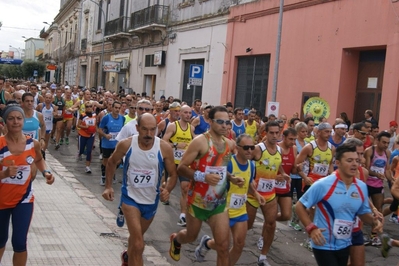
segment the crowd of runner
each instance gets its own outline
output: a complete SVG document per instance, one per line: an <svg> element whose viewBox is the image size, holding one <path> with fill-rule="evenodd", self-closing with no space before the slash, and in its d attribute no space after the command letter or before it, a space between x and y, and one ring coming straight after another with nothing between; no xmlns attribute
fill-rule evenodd
<svg viewBox="0 0 399 266"><path fill-rule="evenodd" d="M214 249L217 254L217 265L235 265L239 259L244 247L247 230L252 228L259 208L264 217L263 227L257 243L260 251L257 265L270 265L267 256L273 242L277 221L285 222L296 231L305 230L309 236L303 246L313 253L318 265L365 265L365 245L381 246L381 255L386 257L391 246L399 246L399 242L382 233L384 215L389 217L389 221L398 224L399 184L399 137L396 133L398 125L395 120L380 128L371 110L365 110L365 119L352 124L343 111L332 125L324 118L315 118L307 113L303 119L297 114L265 117L259 110L241 108L230 103L218 106L196 99L191 106L171 96L167 98L162 96L157 100L145 95L117 93L101 90L82 89L77 86L15 82L0 78L0 109L6 110L10 104L23 110L22 132L30 139L36 140L44 158L46 149L59 150L61 145L70 145L71 132L77 132L78 144L77 163L85 159L81 166L87 174L93 173L90 167L96 136L99 140L101 167L100 185L105 186L103 197L107 200L114 200L115 171L119 167L123 168L122 192L117 219L118 227L126 224L130 234L128 248L122 255L122 265L143 265L144 236L154 218L159 201L169 206L169 195L178 182L180 186L180 214L175 221L184 229L170 235L170 257L177 262L180 258L181 245L196 241L203 222L209 223L213 236L202 235L195 251L197 261L204 261L209 250ZM0 230L5 228L4 211L0 203ZM1 173L0 196L11 184L5 184ZM384 197L385 181L391 190L393 197ZM6 120L0 127L4 135L10 130ZM371 232L363 231L363 223L371 226ZM5 247L6 239L0 249Z"/></svg>

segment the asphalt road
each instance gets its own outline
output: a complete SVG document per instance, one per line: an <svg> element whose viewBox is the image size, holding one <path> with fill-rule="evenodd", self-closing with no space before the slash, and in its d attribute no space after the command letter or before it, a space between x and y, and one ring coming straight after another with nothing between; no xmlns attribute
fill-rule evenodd
<svg viewBox="0 0 399 266"><path fill-rule="evenodd" d="M173 265L215 265L216 253L213 251L208 252L205 262L200 263L195 261L194 252L195 248L203 234L211 234L208 225L204 224L196 242L192 244L187 244L182 247L181 260L178 262L173 261L168 255L170 234L181 229L177 224L180 211L179 208L179 198L180 192L178 184L170 197L170 206L159 205L158 211L151 226L145 235L146 244L152 246L164 256ZM56 151L53 144L49 145L48 151L64 166L110 210L116 214L119 203L120 193L120 185L122 178L122 172L119 168L116 173L117 184L113 185L115 192L115 200L112 202L106 201L101 197L104 187L99 184L101 175L98 142L96 138L95 148L93 151L92 170L92 174L86 174L84 160L80 162L76 162L75 158L77 151L77 146L76 133L71 133L70 142L69 146L63 145ZM286 225L286 223L278 223L275 235L275 239L268 255L269 262L273 265L296 265L301 266L316 265L313 254L303 247L302 244L306 237L306 233L295 231ZM262 224L261 216L258 215L254 228L247 233L246 244L242 255L237 265L256 265L257 258L259 254L256 244L256 242L261 232ZM382 258L379 249L375 247L366 246L366 265L374 266L391 265L396 265L399 261L399 249L391 249L390 256L386 259ZM385 232L399 240L399 226L390 222L386 217L385 228Z"/></svg>

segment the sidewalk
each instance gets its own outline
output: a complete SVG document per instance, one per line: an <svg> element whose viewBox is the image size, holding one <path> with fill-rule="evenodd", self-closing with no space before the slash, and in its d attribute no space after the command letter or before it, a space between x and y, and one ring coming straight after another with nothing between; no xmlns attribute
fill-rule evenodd
<svg viewBox="0 0 399 266"><path fill-rule="evenodd" d="M54 185L47 185L39 172L33 184L35 199L34 213L28 237L28 265L121 265L120 254L127 247L123 244L127 242L127 229L117 227L115 222L116 216L110 211L66 169L47 152L47 165L55 177ZM152 247L146 246L144 255L145 265L169 265L166 260ZM11 233L10 235L2 261L3 266L12 265L12 258ZM10 225L10 234L12 229Z"/></svg>

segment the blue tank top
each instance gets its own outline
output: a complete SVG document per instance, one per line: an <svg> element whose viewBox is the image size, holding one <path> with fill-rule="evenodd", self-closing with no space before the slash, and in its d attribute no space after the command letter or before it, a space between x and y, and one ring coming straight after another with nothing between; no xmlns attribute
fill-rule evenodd
<svg viewBox="0 0 399 266"><path fill-rule="evenodd" d="M242 134L245 133L245 125L244 121L242 121L240 126L237 125L234 121L235 120L230 121L232 122L232 130L235 132L236 136L237 137Z"/></svg>
<svg viewBox="0 0 399 266"><path fill-rule="evenodd" d="M195 135L203 134L204 133L209 130L210 127L208 123L207 123L203 117L204 116L199 116L200 121L199 126L198 124L195 128L195 132L194 130Z"/></svg>
<svg viewBox="0 0 399 266"><path fill-rule="evenodd" d="M170 121L169 118L165 118L164 120L165 122L165 126L163 130L162 130L160 134L160 137L161 139L164 135L166 131L168 125Z"/></svg>
<svg viewBox="0 0 399 266"><path fill-rule="evenodd" d="M38 117L37 112L38 111L34 110L33 116L29 118L25 118L24 120L24 124L22 130L23 134L27 135L34 139L38 140L39 136L39 129L40 125Z"/></svg>
<svg viewBox="0 0 399 266"><path fill-rule="evenodd" d="M102 137L102 142L101 147L104 148L111 149L115 149L117 142L116 137L121 130L124 124L125 119L124 116L118 114L118 118L114 118L111 113L103 117L100 123L99 128L103 129L104 133L109 134L111 135L111 139L106 139L108 138Z"/></svg>

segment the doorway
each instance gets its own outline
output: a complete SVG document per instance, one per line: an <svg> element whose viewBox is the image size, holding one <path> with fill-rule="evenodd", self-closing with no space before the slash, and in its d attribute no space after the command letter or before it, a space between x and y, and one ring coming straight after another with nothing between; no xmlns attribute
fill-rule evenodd
<svg viewBox="0 0 399 266"><path fill-rule="evenodd" d="M373 110L374 117L378 122L381 100L385 60L386 50L375 50L373 51L361 51L359 55L359 63L358 72L354 113L354 122L359 122L365 120L364 114L366 110Z"/></svg>
<svg viewBox="0 0 399 266"><path fill-rule="evenodd" d="M268 82L270 62L270 55L259 55L257 56L250 56L238 57L237 76L236 80L235 101L234 106L244 108L254 108L260 111L264 114L266 109L266 102L268 87Z"/></svg>
<svg viewBox="0 0 399 266"><path fill-rule="evenodd" d="M189 83L189 79L190 65L200 65L204 66L204 59L197 59L193 60L184 60L184 71L183 75L182 94L182 101L186 102L189 106L192 106L192 104L195 99L200 99L202 102L202 86L192 86L194 85L188 86L187 84ZM203 78L202 83L203 85L205 76L203 73Z"/></svg>
<svg viewBox="0 0 399 266"><path fill-rule="evenodd" d="M156 75L145 75L145 78L144 91L146 94L146 96L150 96L151 98L155 95L156 83Z"/></svg>

